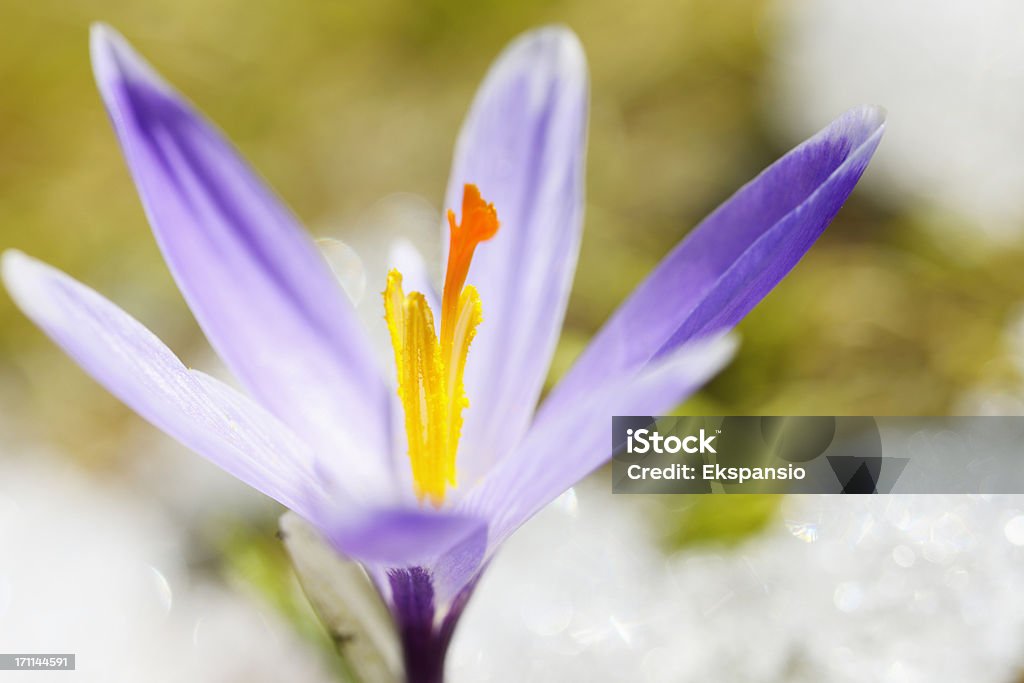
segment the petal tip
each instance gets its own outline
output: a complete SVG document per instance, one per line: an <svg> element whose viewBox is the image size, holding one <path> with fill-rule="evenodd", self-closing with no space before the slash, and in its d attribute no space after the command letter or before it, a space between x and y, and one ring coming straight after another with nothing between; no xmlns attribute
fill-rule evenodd
<svg viewBox="0 0 1024 683"><path fill-rule="evenodd" d="M24 252L14 248L10 248L4 250L0 256L0 267L6 270L8 263L16 263L19 259L28 258Z"/></svg>
<svg viewBox="0 0 1024 683"><path fill-rule="evenodd" d="M693 358L697 358L699 363L709 368L713 368L715 372L728 364L736 354L740 346L740 336L734 332L722 332L724 333L713 334L695 340L684 345L685 352Z"/></svg>
<svg viewBox="0 0 1024 683"><path fill-rule="evenodd" d="M0 257L0 276L13 301L22 312L35 321L41 323L51 317L51 298L47 293L47 279L60 272L17 249L6 249Z"/></svg>
<svg viewBox="0 0 1024 683"><path fill-rule="evenodd" d="M859 107L867 112L877 120L879 124L884 124L888 114L888 110L884 106L876 104L866 104Z"/></svg>
<svg viewBox="0 0 1024 683"><path fill-rule="evenodd" d="M0 272L2 275L3 281L8 290L12 292L20 287L20 283L24 278L26 271L39 262L17 249L6 249L0 256Z"/></svg>
<svg viewBox="0 0 1024 683"><path fill-rule="evenodd" d="M90 28L90 54L95 79L104 99L109 101L112 87L117 83L127 80L146 83L163 90L171 89L163 79L130 44L120 33L110 26L101 22L94 22Z"/></svg>
<svg viewBox="0 0 1024 683"><path fill-rule="evenodd" d="M97 50L109 44L119 36L116 30L106 23L101 21L95 21L90 24L90 49Z"/></svg>
<svg viewBox="0 0 1024 683"><path fill-rule="evenodd" d="M120 71L117 58L117 40L123 40L113 28L103 22L95 22L90 27L90 55L95 78L100 87L116 78Z"/></svg>
<svg viewBox="0 0 1024 683"><path fill-rule="evenodd" d="M826 136L833 139L844 138L850 141L855 149L860 147L873 138L877 139L884 132L887 113L883 107L876 105L860 105L847 111L825 128Z"/></svg>
<svg viewBox="0 0 1024 683"><path fill-rule="evenodd" d="M584 49L578 36L568 25L560 23L554 23L534 28L522 35L557 50L560 56L576 59L584 59Z"/></svg>
<svg viewBox="0 0 1024 683"><path fill-rule="evenodd" d="M872 130L884 129L888 113L886 109L880 105L868 104L864 104L852 109L849 113L858 118L867 129Z"/></svg>
<svg viewBox="0 0 1024 683"><path fill-rule="evenodd" d="M512 40L496 64L512 64L524 69L544 69L552 78L565 77L586 79L587 69L586 56L581 42L575 32L565 24L550 24L533 29L521 34Z"/></svg>

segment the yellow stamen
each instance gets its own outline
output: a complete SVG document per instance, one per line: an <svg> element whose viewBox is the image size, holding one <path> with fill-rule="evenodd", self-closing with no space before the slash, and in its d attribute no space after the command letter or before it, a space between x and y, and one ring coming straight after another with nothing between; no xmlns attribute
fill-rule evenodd
<svg viewBox="0 0 1024 683"><path fill-rule="evenodd" d="M434 506L442 505L447 487L457 484L455 464L462 424L462 411L470 405L462 382L470 344L482 319L482 305L477 290L465 282L476 245L495 236L499 225L494 207L483 200L476 185L467 184L464 189L461 224L456 224L455 213L449 209L450 247L442 299L440 336L436 333L433 316L425 297L419 292L404 294L401 275L396 269L389 272L384 293L385 314L395 354L399 396L403 406L410 462L416 494L420 500L429 499Z"/></svg>

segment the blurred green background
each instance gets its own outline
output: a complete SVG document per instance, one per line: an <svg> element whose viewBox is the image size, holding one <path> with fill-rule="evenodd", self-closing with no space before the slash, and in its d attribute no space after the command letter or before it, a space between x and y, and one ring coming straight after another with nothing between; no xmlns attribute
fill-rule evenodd
<svg viewBox="0 0 1024 683"><path fill-rule="evenodd" d="M440 201L459 123L487 66L510 38L533 25L554 21L567 23L579 34L590 62L592 85L587 221L580 266L552 377L563 371L618 302L691 227L742 184L798 141L780 134L769 113L773 6L756 0L655 0L626 4L604 0L481 2L461 0L253 3L240 0L151 2L35 0L0 4L0 246L20 248L97 288L148 325L190 364L208 359L204 341L160 258L93 83L88 56L88 24L97 19L112 24L222 128L314 231L351 222L384 196L403 191ZM934 414L960 411L977 390L1012 392L1022 385L1006 336L1024 301L1024 243L974 244L969 253L942 240L931 223L952 220L861 187L796 271L738 328L744 342L735 362L682 410L708 414ZM8 437L49 444L91 469L117 473L133 455L123 442L139 429L140 420L92 382L0 295L0 408ZM758 528L775 501L709 498L696 516L689 500L664 503L685 510L671 536L680 543L732 540ZM288 571L279 549L264 531L242 528L219 534L227 571L245 576L293 613L280 577Z"/></svg>

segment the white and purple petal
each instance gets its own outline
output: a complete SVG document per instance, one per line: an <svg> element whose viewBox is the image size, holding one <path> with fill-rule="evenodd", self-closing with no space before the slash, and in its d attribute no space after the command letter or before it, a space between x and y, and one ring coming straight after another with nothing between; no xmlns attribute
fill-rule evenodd
<svg viewBox="0 0 1024 683"><path fill-rule="evenodd" d="M189 369L147 328L98 293L57 270L19 252L6 251L2 261L3 281L18 307L105 388L154 425L242 481L308 518L328 498L317 472L319 465L313 451L270 413L218 380Z"/></svg>
<svg viewBox="0 0 1024 683"><path fill-rule="evenodd" d="M482 518L464 513L448 511L435 511L427 508L394 506L390 507L358 509L346 504L338 505L331 500L314 512L309 519L323 534L325 539L344 555L372 564L383 566L430 565L461 547L466 540L486 535L486 523Z"/></svg>
<svg viewBox="0 0 1024 683"><path fill-rule="evenodd" d="M390 479L389 462L390 438L387 421L390 397L356 315L322 257L296 219L255 174L224 137L163 80L119 35L105 26L95 26L91 46L96 79L160 248L181 290L214 349L255 398L299 434L320 446L342 443L356 444L362 456L349 464L352 476L362 478L368 487L385 490Z"/></svg>
<svg viewBox="0 0 1024 683"><path fill-rule="evenodd" d="M579 250L584 206L584 167L588 104L588 76L584 54L576 36L564 27L546 27L519 36L495 62L478 92L458 139L445 204L459 211L464 183L476 183L484 197L495 205L501 225L496 237L478 248L467 281L480 291L484 317L467 362L465 379L470 406L466 413L459 455L460 478L472 482L512 448L527 429L541 391L561 327Z"/></svg>
<svg viewBox="0 0 1024 683"><path fill-rule="evenodd" d="M568 406L625 372L634 371L692 339L734 327L798 262L831 221L854 188L876 148L884 130L884 113L876 106L853 109L775 162L707 217L659 265L612 316L540 408L539 420L556 419Z"/></svg>

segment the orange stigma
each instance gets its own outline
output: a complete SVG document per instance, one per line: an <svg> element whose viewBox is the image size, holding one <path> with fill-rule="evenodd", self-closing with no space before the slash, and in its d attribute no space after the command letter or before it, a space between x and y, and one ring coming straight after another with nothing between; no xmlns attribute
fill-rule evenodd
<svg viewBox="0 0 1024 683"><path fill-rule="evenodd" d="M421 501L427 497L436 508L442 504L448 486L456 486L455 464L462 423L462 412L469 404L462 381L470 344L482 319L482 308L478 291L465 283L476 246L496 235L499 224L494 206L486 202L475 185L467 184L464 188L461 223L457 223L454 211L448 210L450 245L441 305L440 337L435 330L433 315L425 297L416 291L405 296L402 287L402 276L396 269L389 272L384 297L385 313L395 354L398 379L398 391L403 407L411 468L416 493Z"/></svg>
<svg viewBox="0 0 1024 683"><path fill-rule="evenodd" d="M495 207L483 199L477 186L473 184L465 184L462 203L462 223L457 225L455 213L451 208L447 212L450 238L448 260L442 298L442 335L442 349L451 347L458 307L458 300L463 288L475 250L479 243L491 239L497 232L499 224Z"/></svg>

